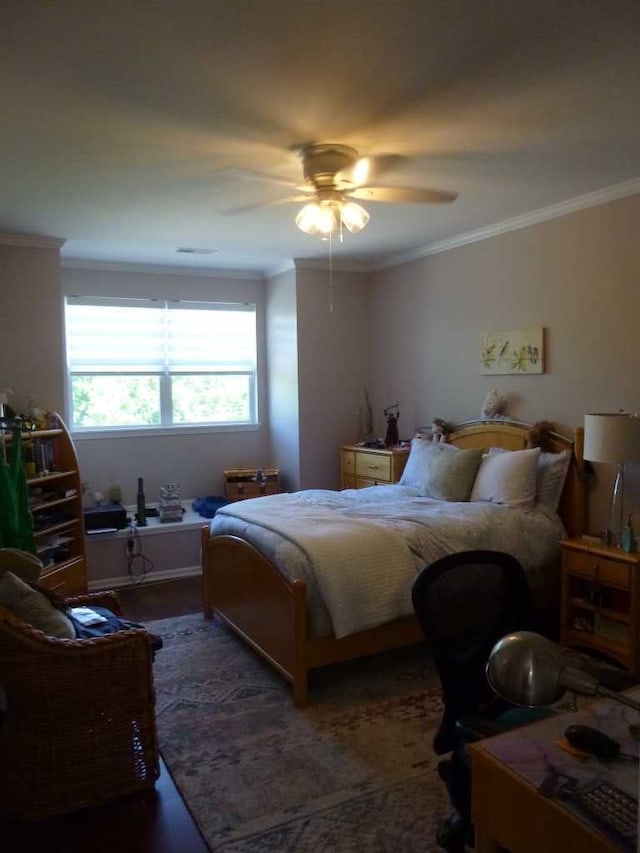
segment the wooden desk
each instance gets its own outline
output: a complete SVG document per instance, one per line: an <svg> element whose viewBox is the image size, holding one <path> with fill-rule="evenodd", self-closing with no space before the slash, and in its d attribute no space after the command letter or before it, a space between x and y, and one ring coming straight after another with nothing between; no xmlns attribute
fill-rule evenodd
<svg viewBox="0 0 640 853"><path fill-rule="evenodd" d="M638 722L638 713L606 699L576 713L569 712L469 745L472 770L472 813L475 830L475 853L496 853L503 848L513 853L566 853L576 850L585 853L601 853L623 849L592 825L555 800L544 797L536 791L549 765L563 768L572 775L592 772L587 768L599 766L594 758L584 762L570 756L554 744L569 725L579 722L600 728L623 743L623 751L634 752L632 742L619 733L633 721ZM623 781L615 780L619 786L638 796L638 765L623 767L624 762L616 762L616 773L625 773ZM517 746L520 752L520 764L509 759L509 749ZM638 699L638 689L631 694Z"/></svg>

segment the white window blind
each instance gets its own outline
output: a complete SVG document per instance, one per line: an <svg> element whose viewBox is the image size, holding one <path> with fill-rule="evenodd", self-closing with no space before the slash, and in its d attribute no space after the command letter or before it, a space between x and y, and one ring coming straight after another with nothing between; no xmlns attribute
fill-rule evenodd
<svg viewBox="0 0 640 853"><path fill-rule="evenodd" d="M67 369L71 403L70 421L73 427L90 429L134 425L148 426L196 423L247 423L256 421L256 308L251 304L99 298L68 296L65 304ZM103 395L112 397L110 410ZM140 404L136 411L136 397Z"/></svg>

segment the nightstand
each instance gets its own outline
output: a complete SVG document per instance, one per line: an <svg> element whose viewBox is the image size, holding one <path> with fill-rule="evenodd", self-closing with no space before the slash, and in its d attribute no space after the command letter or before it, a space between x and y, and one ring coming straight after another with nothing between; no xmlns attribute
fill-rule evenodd
<svg viewBox="0 0 640 853"><path fill-rule="evenodd" d="M369 448L358 445L343 445L341 449L341 489L362 488L374 485L385 485L397 483L401 476L409 456L410 448L397 447L381 448Z"/></svg>
<svg viewBox="0 0 640 853"><path fill-rule="evenodd" d="M640 554L624 552L616 548L578 538L561 541L562 562L561 644L570 647L592 649L607 655L633 672L640 673L640 620L638 574L640 570Z"/></svg>

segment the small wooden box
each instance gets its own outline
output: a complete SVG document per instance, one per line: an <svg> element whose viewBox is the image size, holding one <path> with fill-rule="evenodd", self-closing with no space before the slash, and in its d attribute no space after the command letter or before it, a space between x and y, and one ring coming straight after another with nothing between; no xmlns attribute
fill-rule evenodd
<svg viewBox="0 0 640 853"><path fill-rule="evenodd" d="M277 494L279 490L279 469L271 467L265 468L251 468L229 469L224 470L224 477L225 481L224 492L225 498L230 502L273 494Z"/></svg>

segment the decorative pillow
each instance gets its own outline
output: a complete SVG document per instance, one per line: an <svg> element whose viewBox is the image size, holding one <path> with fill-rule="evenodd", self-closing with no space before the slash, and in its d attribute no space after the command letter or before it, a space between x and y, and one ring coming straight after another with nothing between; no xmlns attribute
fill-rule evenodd
<svg viewBox="0 0 640 853"><path fill-rule="evenodd" d="M40 577L42 569L42 562L35 554L13 548L0 548L0 577L6 570L10 571L16 576L29 583L37 583Z"/></svg>
<svg viewBox="0 0 640 853"><path fill-rule="evenodd" d="M540 448L503 452L491 452L482 459L470 497L470 501L488 501L519 509L529 509L533 506L536 495L536 482L538 461L540 454Z"/></svg>
<svg viewBox="0 0 640 853"><path fill-rule="evenodd" d="M482 458L482 451L478 449L462 449L455 453L443 451L432 453L426 477L419 490L421 495L444 501L468 501Z"/></svg>
<svg viewBox="0 0 640 853"><path fill-rule="evenodd" d="M63 639L72 639L76 636L73 624L65 614L53 606L46 596L31 587L11 572L7 571L0 579L0 603L25 622L51 636Z"/></svg>
<svg viewBox="0 0 640 853"><path fill-rule="evenodd" d="M557 511L563 489L571 458L571 453L568 449L559 453L541 452L538 463L536 493L537 500L553 511Z"/></svg>
<svg viewBox="0 0 640 853"><path fill-rule="evenodd" d="M457 447L444 443L435 443L423 437L415 436L412 441L409 456L398 485L408 486L420 489L425 480L429 465L434 452L459 452Z"/></svg>
<svg viewBox="0 0 640 853"><path fill-rule="evenodd" d="M571 458L571 453L568 449L557 453L541 451L538 462L536 484L536 501L556 512L560 501ZM511 452L503 448L493 447L489 449L489 454L507 453Z"/></svg>

